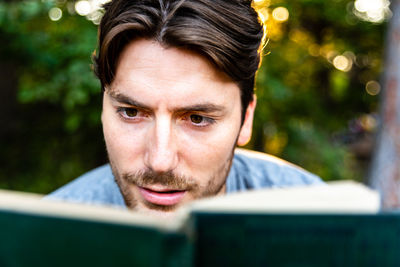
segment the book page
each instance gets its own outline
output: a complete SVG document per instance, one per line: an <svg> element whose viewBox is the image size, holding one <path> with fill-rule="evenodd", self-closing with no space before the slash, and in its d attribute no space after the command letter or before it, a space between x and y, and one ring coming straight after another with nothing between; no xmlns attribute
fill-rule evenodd
<svg viewBox="0 0 400 267"><path fill-rule="evenodd" d="M218 197L196 201L191 206L192 211L223 212L289 213L361 213L377 213L380 208L380 198L378 193L361 184L351 181L330 182L325 185L318 185L280 188L264 189L253 191L240 192Z"/></svg>
<svg viewBox="0 0 400 267"><path fill-rule="evenodd" d="M0 211L5 211L18 212L27 214L76 219L118 224L133 225L145 227L153 227L168 231L174 231L178 229L181 223L178 219L162 220L156 218L135 213L124 208L95 205L69 203L61 201L49 200L42 200L43 195L5 190L0 190Z"/></svg>
<svg viewBox="0 0 400 267"><path fill-rule="evenodd" d="M76 219L118 224L133 225L145 227L152 227L168 231L175 231L181 228L191 211L257 213L323 213L365 213L369 214L378 213L380 206L379 194L363 185L350 181L346 182L333 182L326 185L279 188L265 189L242 192L195 201L178 210L173 218L168 220L146 216L122 208L69 203L60 201L48 200L43 200L41 195L19 192L0 190L0 211L9 211L35 215Z"/></svg>

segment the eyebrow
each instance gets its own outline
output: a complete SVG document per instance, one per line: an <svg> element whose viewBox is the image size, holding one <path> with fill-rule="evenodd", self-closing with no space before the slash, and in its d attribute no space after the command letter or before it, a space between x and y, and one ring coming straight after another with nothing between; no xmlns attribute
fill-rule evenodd
<svg viewBox="0 0 400 267"><path fill-rule="evenodd" d="M176 112L194 112L192 111L209 113L218 112L222 112L226 110L226 108L222 106L211 103L198 103L200 104L196 104L182 107L178 107L173 110ZM110 97L114 99L116 101L120 103L129 105L148 110L151 110L151 107L136 100L122 93L111 90L109 92Z"/></svg>
<svg viewBox="0 0 400 267"><path fill-rule="evenodd" d="M109 94L111 98L120 103L129 105L145 109L150 109L150 107L123 94L112 90L111 90L107 93Z"/></svg>

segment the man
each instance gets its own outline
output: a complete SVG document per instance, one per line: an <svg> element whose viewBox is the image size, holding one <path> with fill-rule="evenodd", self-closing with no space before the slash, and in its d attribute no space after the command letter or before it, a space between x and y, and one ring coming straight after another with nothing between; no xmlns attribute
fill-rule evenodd
<svg viewBox="0 0 400 267"><path fill-rule="evenodd" d="M91 171L47 197L79 202L123 206L146 214L168 215L186 203L199 198L264 187L274 187L320 183L319 178L299 168L264 154L234 149L238 145L245 145L250 138L256 99L253 95L255 74L259 66L263 35L263 28L258 19L257 13L252 9L250 0L115 0L105 5L105 12L99 28L99 51L94 60L95 72L101 82L103 98L102 125L110 164Z"/></svg>

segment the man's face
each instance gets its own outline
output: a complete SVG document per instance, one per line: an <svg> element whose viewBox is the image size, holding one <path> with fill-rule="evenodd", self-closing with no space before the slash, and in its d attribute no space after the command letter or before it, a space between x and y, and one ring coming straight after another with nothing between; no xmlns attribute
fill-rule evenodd
<svg viewBox="0 0 400 267"><path fill-rule="evenodd" d="M225 180L229 172L236 143L241 145L247 142L251 134L254 105L252 102L247 110L245 122L241 128L241 109L240 92L238 86L203 57L193 52L176 48L164 48L157 43L149 40L140 39L130 43L121 53L113 83L105 90L102 116L103 130L110 161L114 175L129 208L145 213L154 213L158 215L167 215L183 204L197 198L225 193Z"/></svg>

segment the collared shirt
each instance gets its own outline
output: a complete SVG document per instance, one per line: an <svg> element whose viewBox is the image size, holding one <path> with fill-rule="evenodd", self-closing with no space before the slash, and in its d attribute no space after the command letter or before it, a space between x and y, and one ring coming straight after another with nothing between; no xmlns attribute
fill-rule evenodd
<svg viewBox="0 0 400 267"><path fill-rule="evenodd" d="M304 185L319 184L323 183L319 177L297 166L267 154L236 148L231 169L227 178L226 185L226 194L239 191L253 190L263 188L283 187ZM126 208L124 200L113 175L109 163L90 171L84 174L73 181L46 196L45 199L52 199L63 200L71 202L100 205L116 206Z"/></svg>

